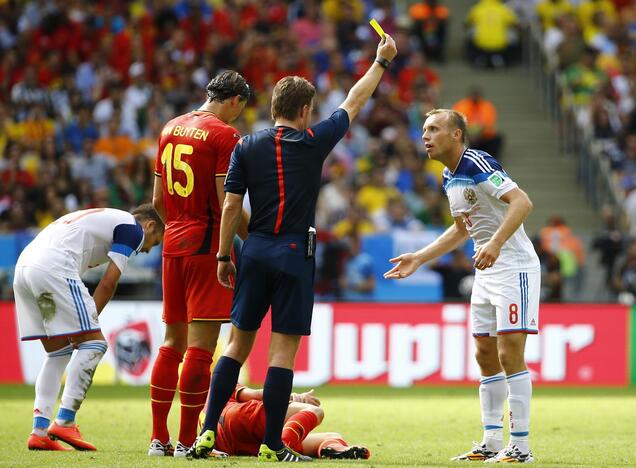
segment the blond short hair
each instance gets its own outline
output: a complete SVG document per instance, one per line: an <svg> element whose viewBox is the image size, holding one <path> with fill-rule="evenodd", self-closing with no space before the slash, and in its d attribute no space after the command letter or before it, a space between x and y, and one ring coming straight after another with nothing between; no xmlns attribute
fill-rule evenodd
<svg viewBox="0 0 636 468"><path fill-rule="evenodd" d="M462 143L467 143L467 120L466 116L462 113L452 109L434 109L425 114L427 118L433 115L442 114L446 114L448 124L451 129L458 129L462 131Z"/></svg>

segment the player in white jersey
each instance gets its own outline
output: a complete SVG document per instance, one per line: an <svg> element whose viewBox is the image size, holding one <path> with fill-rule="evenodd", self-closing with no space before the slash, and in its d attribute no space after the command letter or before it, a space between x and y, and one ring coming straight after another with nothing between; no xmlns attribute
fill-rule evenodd
<svg viewBox="0 0 636 468"><path fill-rule="evenodd" d="M403 254L390 260L395 266L384 274L385 278L401 279L411 275L419 266L459 247L471 236L475 247L474 264L476 271L471 300L472 330L476 346L476 358L482 374L479 391L484 434L482 442L453 460L526 463L534 461L528 442L532 386L524 355L527 334L537 334L540 285L540 263L522 224L533 207L528 197L489 154L466 148L466 117L457 111L437 109L428 113L423 128L423 138L429 158L442 162L446 167L443 174L445 189L455 223L429 245L416 252ZM510 443L503 447L503 426L504 406L507 394L510 414Z"/></svg>
<svg viewBox="0 0 636 468"><path fill-rule="evenodd" d="M79 450L95 450L94 446L83 439L75 423L75 416L91 384L94 370L107 349L107 343L100 330L98 316L112 296L132 253L147 252L162 241L164 227L163 222L151 204L143 204L130 213L116 209L102 208L82 210L65 215L49 225L23 250L16 265L13 287L21 340L41 340L47 355L36 380L33 431L26 442L30 450L68 450L54 439L59 439ZM109 262L92 298L80 276L88 269ZM65 369L67 378L58 413L54 423L50 423Z"/></svg>

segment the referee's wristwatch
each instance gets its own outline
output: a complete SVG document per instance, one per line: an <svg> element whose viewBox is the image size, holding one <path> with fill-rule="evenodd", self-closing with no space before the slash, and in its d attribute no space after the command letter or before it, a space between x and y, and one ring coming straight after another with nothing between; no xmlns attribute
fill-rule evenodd
<svg viewBox="0 0 636 468"><path fill-rule="evenodd" d="M375 62L385 69L387 69L389 66L391 62L383 57L379 56L377 56L375 60Z"/></svg>
<svg viewBox="0 0 636 468"><path fill-rule="evenodd" d="M216 257L217 261L220 262L229 262L232 260L230 255L225 255L221 256L217 254Z"/></svg>

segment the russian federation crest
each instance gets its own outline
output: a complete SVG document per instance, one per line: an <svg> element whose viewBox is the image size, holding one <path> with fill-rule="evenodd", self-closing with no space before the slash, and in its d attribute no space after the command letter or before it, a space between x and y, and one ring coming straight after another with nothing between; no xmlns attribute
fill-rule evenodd
<svg viewBox="0 0 636 468"><path fill-rule="evenodd" d="M465 200L470 204L473 205L477 202L477 198L476 193L474 189L469 187L466 187L463 191L463 195Z"/></svg>

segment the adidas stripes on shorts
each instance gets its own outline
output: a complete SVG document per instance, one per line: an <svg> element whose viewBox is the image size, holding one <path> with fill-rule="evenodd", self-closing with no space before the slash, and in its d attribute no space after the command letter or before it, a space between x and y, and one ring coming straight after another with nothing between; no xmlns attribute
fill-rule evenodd
<svg viewBox="0 0 636 468"><path fill-rule="evenodd" d="M79 277L69 278L54 275L38 268L26 266L18 266L15 271L14 282L14 292L17 316L21 340L31 340L50 337L76 335L96 331L100 329L95 303L87 288Z"/></svg>
<svg viewBox="0 0 636 468"><path fill-rule="evenodd" d="M500 334L520 332L532 334L538 333L539 321L539 308L541 273L539 268L528 271L508 271L492 275L484 274L477 274L474 281L471 299L472 330L473 336L496 336Z"/></svg>

